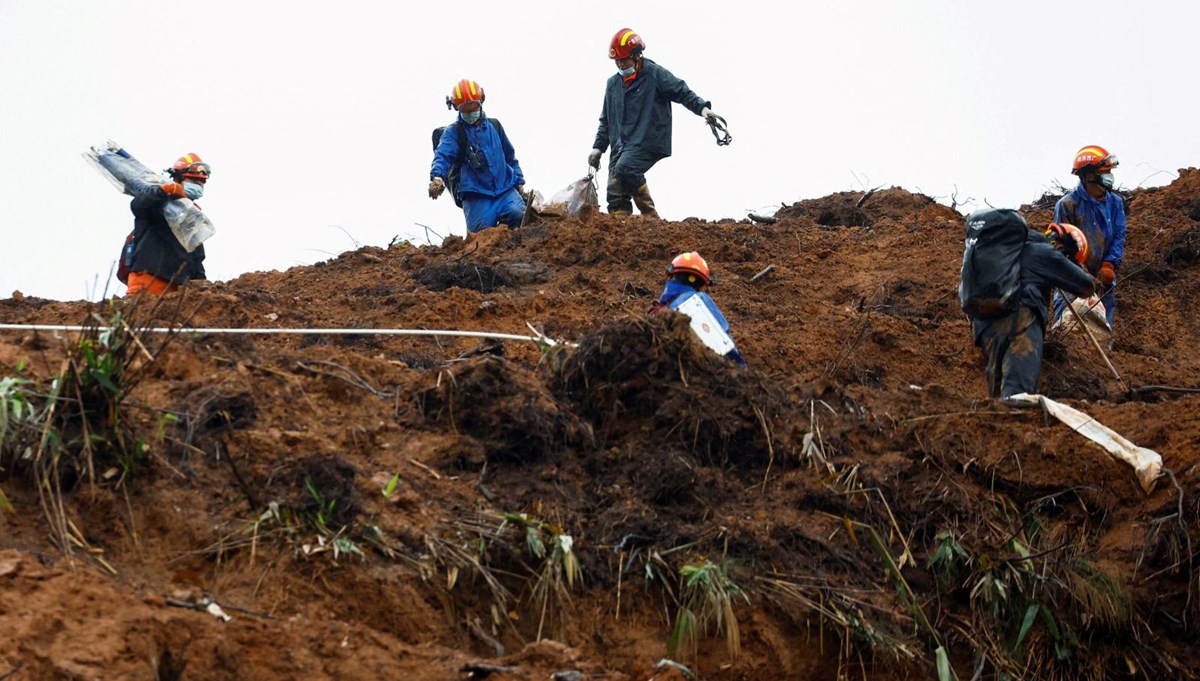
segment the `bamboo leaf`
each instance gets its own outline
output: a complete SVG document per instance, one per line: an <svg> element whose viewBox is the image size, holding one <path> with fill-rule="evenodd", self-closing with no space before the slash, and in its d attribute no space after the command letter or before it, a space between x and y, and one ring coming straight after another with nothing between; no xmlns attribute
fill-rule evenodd
<svg viewBox="0 0 1200 681"><path fill-rule="evenodd" d="M1015 643L1013 647L1019 649L1023 641L1030 630L1039 612L1042 608L1039 603L1033 603L1027 609L1023 619L1022 625Z"/></svg>

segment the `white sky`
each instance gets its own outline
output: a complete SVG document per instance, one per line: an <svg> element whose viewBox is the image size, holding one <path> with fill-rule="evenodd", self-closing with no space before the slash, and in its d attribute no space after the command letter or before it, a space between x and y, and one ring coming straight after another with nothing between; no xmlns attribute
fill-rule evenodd
<svg viewBox="0 0 1200 681"><path fill-rule="evenodd" d="M606 49L615 30L628 25L643 36L650 57L682 79L728 121L733 145L719 148L701 119L675 106L674 154L648 173L649 184L664 219L741 217L796 201L874 185L899 186L948 200L957 183L959 198L1012 207L1035 199L1056 180L1073 187L1068 168L1077 148L1099 143L1120 156L1119 185L1163 185L1200 160L1195 37L1200 4L1186 1L968 2L853 0L819 3L757 2L409 2L209 0L193 3L134 0L0 0L0 298L14 292L64 300L99 297L132 220L127 200L79 157L86 147L114 138L152 169L165 168L182 153L197 152L214 167L202 204L218 230L206 244L208 276L216 280L323 260L357 245L386 245L396 234L426 244L425 224L441 236L465 233L462 215L447 195L434 202L427 197L432 128L453 120L442 100L459 78L477 79L488 93L484 111L504 122L530 186L548 197L585 173L607 77L614 71ZM113 278L109 294L124 292Z"/></svg>

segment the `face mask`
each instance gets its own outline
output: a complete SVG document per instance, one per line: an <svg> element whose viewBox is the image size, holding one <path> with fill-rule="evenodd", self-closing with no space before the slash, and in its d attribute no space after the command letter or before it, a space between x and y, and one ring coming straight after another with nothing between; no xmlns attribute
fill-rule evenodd
<svg viewBox="0 0 1200 681"><path fill-rule="evenodd" d="M636 64L625 69L618 68L618 73L623 77L627 77L635 72L636 68Z"/></svg>
<svg viewBox="0 0 1200 681"><path fill-rule="evenodd" d="M1098 181L1100 185L1104 187L1107 190L1111 190L1114 185L1114 178L1112 173L1103 173L1099 175Z"/></svg>
<svg viewBox="0 0 1200 681"><path fill-rule="evenodd" d="M469 125L475 124L481 118L481 109L470 113L460 112L460 118Z"/></svg>
<svg viewBox="0 0 1200 681"><path fill-rule="evenodd" d="M185 192L189 199L196 200L202 197L204 192L203 185L196 183L184 181L182 184L184 188Z"/></svg>

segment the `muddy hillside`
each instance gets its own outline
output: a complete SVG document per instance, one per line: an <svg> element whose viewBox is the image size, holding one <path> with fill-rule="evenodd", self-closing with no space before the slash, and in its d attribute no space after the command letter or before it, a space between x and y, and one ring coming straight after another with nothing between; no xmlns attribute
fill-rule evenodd
<svg viewBox="0 0 1200 681"><path fill-rule="evenodd" d="M1038 409L1011 409L990 400L957 296L965 216L931 199L899 189L843 193L782 207L773 222L544 217L517 231L499 228L437 244L366 247L316 265L197 285L155 301L59 302L14 295L0 302L0 323L85 325L86 332L0 330L0 679L468 679L521 680L776 679L1194 679L1200 664L1200 313L1200 170L1186 169L1172 185L1128 194L1129 238L1109 367L1086 335L1050 333L1041 390L1162 457L1164 473L1145 492L1130 466ZM705 255L717 279L712 291L750 368L741 370L700 345L682 314L649 315L671 256L689 249ZM543 337L554 342L446 335L155 333L151 327L464 330ZM1054 196L1021 207L1032 225L1049 222Z"/></svg>

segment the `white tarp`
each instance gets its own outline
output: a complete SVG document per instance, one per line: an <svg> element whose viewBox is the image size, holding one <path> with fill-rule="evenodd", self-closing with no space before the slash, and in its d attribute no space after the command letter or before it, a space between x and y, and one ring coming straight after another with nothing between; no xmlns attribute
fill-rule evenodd
<svg viewBox="0 0 1200 681"><path fill-rule="evenodd" d="M1119 434L1103 425L1093 418L1078 410L1040 395L1021 393L1007 398L1009 402L1024 403L1041 406L1050 414L1079 433L1101 446L1116 458L1132 466L1143 490L1147 493L1151 492L1162 468L1162 457L1155 451L1135 445Z"/></svg>

